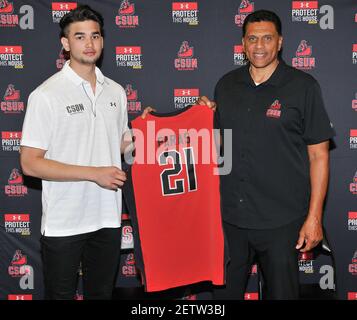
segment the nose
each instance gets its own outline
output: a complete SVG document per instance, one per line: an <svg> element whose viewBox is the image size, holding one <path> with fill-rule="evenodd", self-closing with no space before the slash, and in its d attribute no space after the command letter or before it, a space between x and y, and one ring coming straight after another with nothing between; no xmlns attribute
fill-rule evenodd
<svg viewBox="0 0 357 320"><path fill-rule="evenodd" d="M91 37L88 39L87 39L86 43L86 47L89 48L93 47L93 41Z"/></svg>
<svg viewBox="0 0 357 320"><path fill-rule="evenodd" d="M263 47L263 40L264 42L263 38L258 38L256 43L256 47L259 48Z"/></svg>

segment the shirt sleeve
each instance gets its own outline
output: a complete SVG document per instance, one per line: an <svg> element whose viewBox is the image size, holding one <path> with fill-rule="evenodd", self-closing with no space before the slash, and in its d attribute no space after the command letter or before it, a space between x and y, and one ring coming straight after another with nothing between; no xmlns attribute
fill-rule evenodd
<svg viewBox="0 0 357 320"><path fill-rule="evenodd" d="M37 148L44 150L48 150L54 126L53 116L52 109L48 100L41 92L36 90L29 95L28 104L24 121L23 125L22 132L21 146L27 146Z"/></svg>
<svg viewBox="0 0 357 320"><path fill-rule="evenodd" d="M327 114L324 104L322 96L321 89L316 80L308 87L306 96L304 118L303 138L306 144L316 144L321 142L326 141L335 136L335 132Z"/></svg>

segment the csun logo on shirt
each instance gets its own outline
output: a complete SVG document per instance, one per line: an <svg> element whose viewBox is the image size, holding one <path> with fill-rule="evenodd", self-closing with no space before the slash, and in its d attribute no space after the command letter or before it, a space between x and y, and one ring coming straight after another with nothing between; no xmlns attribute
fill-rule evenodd
<svg viewBox="0 0 357 320"><path fill-rule="evenodd" d="M67 106L66 107L67 112L71 115L82 113L84 112L84 107L82 103L78 104Z"/></svg>
<svg viewBox="0 0 357 320"><path fill-rule="evenodd" d="M281 105L279 101L280 100L275 100L272 104L267 110L266 115L267 117L276 118L280 118L281 114Z"/></svg>

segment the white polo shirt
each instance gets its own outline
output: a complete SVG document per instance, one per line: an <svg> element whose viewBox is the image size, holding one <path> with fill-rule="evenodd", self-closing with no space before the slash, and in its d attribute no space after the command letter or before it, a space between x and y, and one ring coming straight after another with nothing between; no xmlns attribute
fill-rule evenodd
<svg viewBox="0 0 357 320"><path fill-rule="evenodd" d="M121 160L120 147L122 135L127 129L127 103L125 91L119 84L103 76L100 70L96 68L97 81L94 95L90 84L73 71L67 62L61 71L52 76L32 92L30 96L23 126L21 145L47 150L45 158L68 164L86 166L115 166L121 169ZM43 211L41 227L41 233L47 236L67 236L85 233L108 227L121 227L121 218L122 194L120 189L116 192L102 188L95 183L86 181L74 182L58 182L42 180L42 203Z"/></svg>

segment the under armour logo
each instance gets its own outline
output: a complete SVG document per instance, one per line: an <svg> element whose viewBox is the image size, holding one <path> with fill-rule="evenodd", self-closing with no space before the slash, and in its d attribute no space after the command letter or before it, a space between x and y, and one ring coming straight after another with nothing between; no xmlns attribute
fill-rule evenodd
<svg viewBox="0 0 357 320"><path fill-rule="evenodd" d="M133 49L131 48L124 48L124 53L132 53Z"/></svg>
<svg viewBox="0 0 357 320"><path fill-rule="evenodd" d="M113 106L116 107L116 102L110 102L110 106L113 107Z"/></svg>
<svg viewBox="0 0 357 320"><path fill-rule="evenodd" d="M187 4L181 3L180 6L181 9L189 9L189 4L185 3Z"/></svg>
<svg viewBox="0 0 357 320"><path fill-rule="evenodd" d="M186 90L182 90L182 95L190 95L191 93L191 91L190 90L184 91Z"/></svg>
<svg viewBox="0 0 357 320"><path fill-rule="evenodd" d="M13 215L12 218L13 221L17 221L16 220L20 221L21 220L21 216L19 215Z"/></svg>
<svg viewBox="0 0 357 320"><path fill-rule="evenodd" d="M60 5L60 9L63 10L64 9L68 10L69 8L68 4L65 4L61 3Z"/></svg>
<svg viewBox="0 0 357 320"><path fill-rule="evenodd" d="M301 8L309 8L309 2L301 2L300 5Z"/></svg>
<svg viewBox="0 0 357 320"><path fill-rule="evenodd" d="M5 47L5 51L6 53L9 52L13 53L14 49L13 47Z"/></svg>

